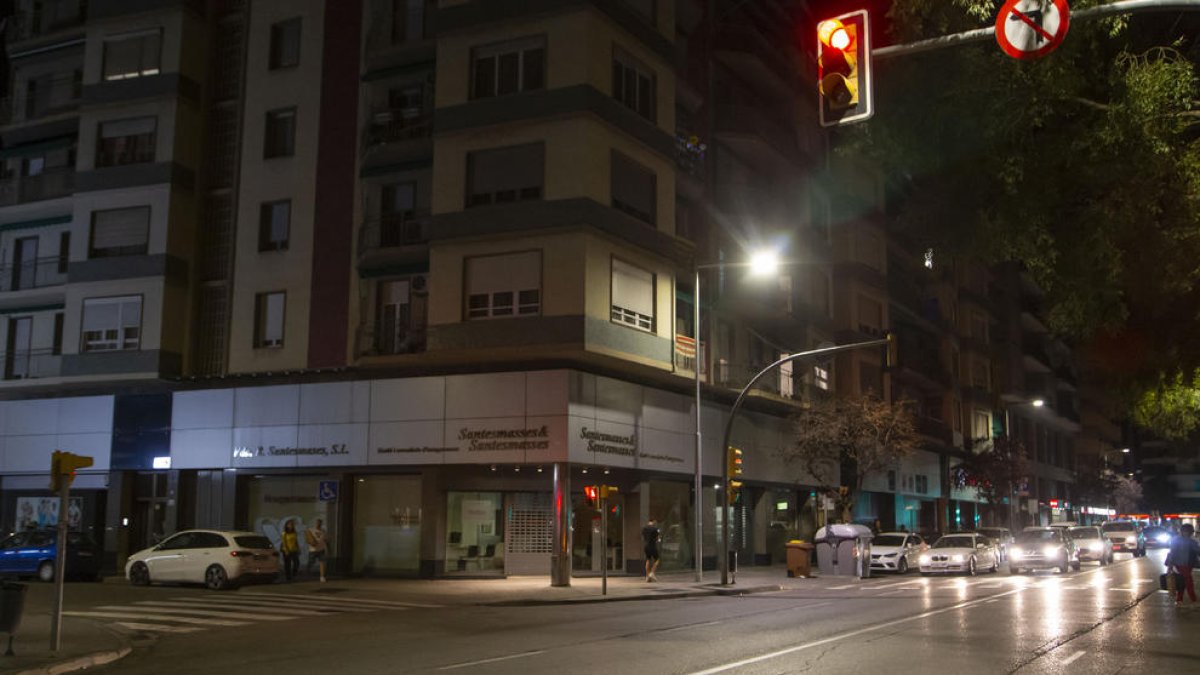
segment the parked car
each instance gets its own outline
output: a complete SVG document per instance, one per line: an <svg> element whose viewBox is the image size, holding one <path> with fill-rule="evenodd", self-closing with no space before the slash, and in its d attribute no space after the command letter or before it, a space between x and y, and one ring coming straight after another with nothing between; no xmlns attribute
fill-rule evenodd
<svg viewBox="0 0 1200 675"><path fill-rule="evenodd" d="M1113 562L1113 546L1111 541L1097 526L1080 526L1069 528L1069 535L1077 547L1080 561L1096 561L1102 566Z"/></svg>
<svg viewBox="0 0 1200 675"><path fill-rule="evenodd" d="M871 562L870 566L872 570L905 573L911 568L919 567L919 554L928 548L923 539L918 534L903 532L885 532L877 535L871 540Z"/></svg>
<svg viewBox="0 0 1200 675"><path fill-rule="evenodd" d="M999 567L999 556L995 544L987 537L977 533L964 533L943 535L932 547L919 556L920 573L925 576L936 573L966 573L974 576L981 568L995 573Z"/></svg>
<svg viewBox="0 0 1200 675"><path fill-rule="evenodd" d="M0 542L0 575L35 576L42 581L49 582L54 580L57 551L57 530L32 530L13 534ZM99 552L94 542L88 535L78 532L67 532L66 577L92 581L98 579L99 567Z"/></svg>
<svg viewBox="0 0 1200 675"><path fill-rule="evenodd" d="M1173 534L1169 529L1159 526L1151 526L1144 528L1143 533L1144 547L1148 549L1153 548L1169 548Z"/></svg>
<svg viewBox="0 0 1200 675"><path fill-rule="evenodd" d="M1008 550L1014 540L1012 533L1006 528L998 527L986 527L982 528L977 528L976 532L985 535L995 542L1002 562L1008 560Z"/></svg>
<svg viewBox="0 0 1200 675"><path fill-rule="evenodd" d="M1059 527L1027 527L1017 537L1010 551L1010 574L1017 574L1038 569L1057 569L1059 573L1065 573L1070 569L1078 570L1081 566L1077 549L1072 540L1067 534L1068 529Z"/></svg>
<svg viewBox="0 0 1200 675"><path fill-rule="evenodd" d="M1141 528L1135 521L1110 521L1101 525L1101 529L1109 538L1112 542L1114 552L1125 552L1132 553L1134 557L1144 556L1146 551L1146 541Z"/></svg>
<svg viewBox="0 0 1200 675"><path fill-rule="evenodd" d="M173 535L155 546L138 552L129 557L125 567L126 578L134 585L147 585L154 582L201 583L213 590L220 590L251 582L271 582L277 577L280 565L279 555L266 536L253 532L201 530L188 530Z"/></svg>

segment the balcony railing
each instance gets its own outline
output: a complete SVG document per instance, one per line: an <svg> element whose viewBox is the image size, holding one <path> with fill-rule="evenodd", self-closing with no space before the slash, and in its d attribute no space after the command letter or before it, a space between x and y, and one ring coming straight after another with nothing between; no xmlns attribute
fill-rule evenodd
<svg viewBox="0 0 1200 675"><path fill-rule="evenodd" d="M397 214L389 214L376 219L369 220L364 223L360 232L359 250L360 255L376 250L423 244L429 242L429 213L408 212Z"/></svg>
<svg viewBox="0 0 1200 675"><path fill-rule="evenodd" d="M0 180L0 207L71 195L73 191L75 174L73 168L60 168L29 176L16 176Z"/></svg>
<svg viewBox="0 0 1200 675"><path fill-rule="evenodd" d="M18 380L54 377L61 375L61 354L59 350L50 348L17 350L4 353L3 357L4 371L3 380Z"/></svg>
<svg viewBox="0 0 1200 675"><path fill-rule="evenodd" d="M31 8L17 13L10 21L11 27L10 40L24 40L83 25L86 20L86 0L38 0L30 3Z"/></svg>
<svg viewBox="0 0 1200 675"><path fill-rule="evenodd" d="M430 137L432 132L432 116L429 111L422 109L396 109L379 111L372 114L371 120L364 132L364 143L369 146Z"/></svg>
<svg viewBox="0 0 1200 675"><path fill-rule="evenodd" d="M0 265L0 292L5 292L64 285L67 280L65 260L57 256L53 256L24 261L16 265L12 264Z"/></svg>
<svg viewBox="0 0 1200 675"><path fill-rule="evenodd" d="M379 356L418 353L425 351L426 341L426 329L422 326L406 326L400 327L387 323L377 321L368 325L363 325L358 328L358 352L360 356Z"/></svg>

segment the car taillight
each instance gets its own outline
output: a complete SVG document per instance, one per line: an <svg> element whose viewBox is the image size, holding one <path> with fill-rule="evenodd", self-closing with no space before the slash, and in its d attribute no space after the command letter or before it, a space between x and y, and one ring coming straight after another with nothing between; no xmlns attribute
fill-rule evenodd
<svg viewBox="0 0 1200 675"><path fill-rule="evenodd" d="M234 557L253 557L253 551L238 550L230 551L230 555Z"/></svg>

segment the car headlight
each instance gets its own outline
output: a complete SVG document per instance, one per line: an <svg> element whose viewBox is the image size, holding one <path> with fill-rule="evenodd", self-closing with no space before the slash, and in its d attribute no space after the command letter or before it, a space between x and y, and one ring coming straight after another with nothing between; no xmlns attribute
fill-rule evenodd
<svg viewBox="0 0 1200 675"><path fill-rule="evenodd" d="M1010 557L1014 559L1018 559L1022 558L1024 554L1023 550L1019 547L1014 547L1009 549L1009 553Z"/></svg>
<svg viewBox="0 0 1200 675"><path fill-rule="evenodd" d="M922 555L919 559L920 564L929 564L931 561L931 557L928 555Z"/></svg>
<svg viewBox="0 0 1200 675"><path fill-rule="evenodd" d="M1046 546L1043 550L1043 554L1048 557L1057 555L1060 550L1060 546Z"/></svg>
<svg viewBox="0 0 1200 675"><path fill-rule="evenodd" d="M965 556L961 554L956 554L951 557L952 562L962 562L965 560Z"/></svg>
<svg viewBox="0 0 1200 675"><path fill-rule="evenodd" d="M1165 533L1161 533L1155 536L1156 540L1160 543L1166 543L1170 540L1170 536Z"/></svg>

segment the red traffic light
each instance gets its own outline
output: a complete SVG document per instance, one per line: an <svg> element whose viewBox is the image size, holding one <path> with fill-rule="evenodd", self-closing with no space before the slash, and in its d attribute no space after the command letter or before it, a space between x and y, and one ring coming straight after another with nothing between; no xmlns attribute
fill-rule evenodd
<svg viewBox="0 0 1200 675"><path fill-rule="evenodd" d="M598 487L594 485L589 485L584 487L584 492L586 499L589 504L595 504L598 499Z"/></svg>
<svg viewBox="0 0 1200 675"><path fill-rule="evenodd" d="M821 22L818 26L818 37L822 44L830 48L843 51L851 47L853 42L852 36L843 23L837 19L830 19Z"/></svg>

